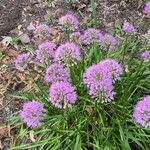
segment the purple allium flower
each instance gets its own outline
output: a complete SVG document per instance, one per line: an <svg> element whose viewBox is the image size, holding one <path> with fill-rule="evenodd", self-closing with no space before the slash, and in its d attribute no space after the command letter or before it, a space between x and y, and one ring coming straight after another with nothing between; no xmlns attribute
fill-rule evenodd
<svg viewBox="0 0 150 150"><path fill-rule="evenodd" d="M150 18L150 2L147 2L144 8L144 13L148 16L146 17Z"/></svg>
<svg viewBox="0 0 150 150"><path fill-rule="evenodd" d="M42 116L43 118L44 106L42 104L34 100L32 102L28 102L24 103L23 108L23 109L20 113L21 118L22 118L24 123L25 123L30 127L35 128L40 126L41 124Z"/></svg>
<svg viewBox="0 0 150 150"><path fill-rule="evenodd" d="M132 33L136 32L136 30L133 25L128 22L125 22L123 25L123 30L128 33Z"/></svg>
<svg viewBox="0 0 150 150"><path fill-rule="evenodd" d="M141 55L142 58L146 61L150 61L150 50L145 50L147 51L144 51Z"/></svg>
<svg viewBox="0 0 150 150"><path fill-rule="evenodd" d="M120 80L120 77L123 73L123 69L121 65L122 64L119 64L116 60L110 59L106 59L99 62L101 63L99 63L102 67L107 68L111 73L111 77L112 75L113 82L117 80Z"/></svg>
<svg viewBox="0 0 150 150"><path fill-rule="evenodd" d="M63 44L58 47L55 54L55 60L59 62L60 63L70 66L71 65L73 65L77 63L78 60L79 62L81 58L80 55L80 49L76 44L72 43L68 43L70 42Z"/></svg>
<svg viewBox="0 0 150 150"><path fill-rule="evenodd" d="M70 76L68 72L62 65L58 64L53 64L49 66L46 71L45 80L50 83L52 83L60 81L70 81Z"/></svg>
<svg viewBox="0 0 150 150"><path fill-rule="evenodd" d="M40 63L49 64L51 63L53 59L55 54L54 50L55 46L55 44L51 42L44 42L46 43L42 43L42 44L38 46L38 50L36 50L36 56L37 54L36 58Z"/></svg>
<svg viewBox="0 0 150 150"><path fill-rule="evenodd" d="M70 14L66 14L68 15L63 16L60 18L59 19L59 24L63 25L65 28L70 28L68 29L74 30L78 28L79 22L76 16Z"/></svg>
<svg viewBox="0 0 150 150"><path fill-rule="evenodd" d="M115 93L113 92L113 88L112 79L110 71L105 67L99 64L95 64L97 65L92 65L92 66L88 68L84 74L84 82L87 86L87 87L89 90L89 94L94 98L101 99L101 102L107 102L113 100L113 97Z"/></svg>
<svg viewBox="0 0 150 150"><path fill-rule="evenodd" d="M48 35L46 34L52 34L52 30L48 25L44 24L39 24L41 25L36 26L36 28L34 32L35 35L41 35L39 34L46 35L44 34Z"/></svg>
<svg viewBox="0 0 150 150"><path fill-rule="evenodd" d="M80 40L79 39L81 35L81 33L79 32L73 32L70 36L70 38L74 41Z"/></svg>
<svg viewBox="0 0 150 150"><path fill-rule="evenodd" d="M15 61L15 65L18 70L23 72L27 72L27 69L30 62L31 64L31 55L28 53L23 53L19 55L18 55Z"/></svg>
<svg viewBox="0 0 150 150"><path fill-rule="evenodd" d="M63 109L71 107L76 101L77 99L77 95L74 87L68 82L56 82L58 83L53 83L51 86L49 93L49 100L55 107L59 108L63 108Z"/></svg>
<svg viewBox="0 0 150 150"><path fill-rule="evenodd" d="M113 36L110 34L105 34L102 39L102 43L105 45L117 46L116 45L118 44L118 40Z"/></svg>
<svg viewBox="0 0 150 150"><path fill-rule="evenodd" d="M134 111L133 116L136 122L144 127L150 127L150 96L147 96L142 99L142 100L137 103L134 109Z"/></svg>
<svg viewBox="0 0 150 150"><path fill-rule="evenodd" d="M43 42L43 41L48 39L52 33L52 28L45 24L41 24L37 26L36 27L36 28L34 32L34 39L33 37L34 41L38 41L39 43Z"/></svg>
<svg viewBox="0 0 150 150"><path fill-rule="evenodd" d="M93 28L88 28L90 29L85 30L83 34L83 36L82 34L80 38L81 42L82 42L87 45L93 44L94 42L98 43L102 43L101 42L103 38L103 35L100 30Z"/></svg>

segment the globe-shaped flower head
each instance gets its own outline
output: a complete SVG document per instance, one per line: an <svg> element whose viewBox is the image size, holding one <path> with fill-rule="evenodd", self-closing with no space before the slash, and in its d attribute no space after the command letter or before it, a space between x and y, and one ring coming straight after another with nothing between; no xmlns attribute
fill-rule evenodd
<svg viewBox="0 0 150 150"><path fill-rule="evenodd" d="M102 43L101 42L103 38L103 35L100 30L94 28L90 28L86 30L85 30L83 34L84 35L81 35L80 39L83 44L89 45L94 43L94 42L98 43Z"/></svg>
<svg viewBox="0 0 150 150"><path fill-rule="evenodd" d="M73 30L77 29L79 24L79 22L76 16L70 14L66 14L68 15L63 16L60 18L59 19L59 24L63 25L66 29Z"/></svg>
<svg viewBox="0 0 150 150"><path fill-rule="evenodd" d="M41 125L42 117L43 119L44 106L40 103L34 100L32 102L28 102L24 103L23 108L23 109L20 113L21 118L22 118L24 123L25 123L30 127L35 128L40 126Z"/></svg>
<svg viewBox="0 0 150 150"><path fill-rule="evenodd" d="M102 41L105 45L109 45L116 46L118 44L118 40L113 36L110 34L105 34L103 37Z"/></svg>
<svg viewBox="0 0 150 150"><path fill-rule="evenodd" d="M56 82L58 83L53 83L50 89L49 94L49 100L55 107L63 109L68 108L69 108L75 103L77 99L77 95L73 86L68 82Z"/></svg>
<svg viewBox="0 0 150 150"><path fill-rule="evenodd" d="M147 2L144 8L144 12L149 19L150 17L150 2Z"/></svg>
<svg viewBox="0 0 150 150"><path fill-rule="evenodd" d="M123 30L128 33L135 33L136 31L136 30L132 24L128 22L125 22L123 25Z"/></svg>
<svg viewBox="0 0 150 150"><path fill-rule="evenodd" d="M45 24L39 24L41 25L37 25L34 32L34 39L38 44L44 42L46 40L50 39L50 35L52 34L52 28Z"/></svg>
<svg viewBox="0 0 150 150"><path fill-rule="evenodd" d="M101 101L102 102L107 102L112 100L114 95L112 81L111 74L109 70L105 67L98 64L94 65L92 65L92 66L88 68L84 74L84 83L86 84L89 91L89 93L93 98L97 98L96 99Z"/></svg>
<svg viewBox="0 0 150 150"><path fill-rule="evenodd" d="M81 34L80 32L72 32L74 33L70 34L70 37L71 41L78 43L80 42L80 38Z"/></svg>
<svg viewBox="0 0 150 150"><path fill-rule="evenodd" d="M108 69L108 70L111 74L113 82L117 81L115 80L119 80L122 78L120 78L123 73L123 69L121 65L122 64L119 64L116 60L110 59L106 59L101 61L100 61L99 65L100 65L105 68Z"/></svg>
<svg viewBox="0 0 150 150"><path fill-rule="evenodd" d="M16 69L17 69L22 72L26 72L24 73L29 72L27 70L29 65L31 62L32 57L31 56L29 53L23 53L19 55L18 56L15 61L15 65Z"/></svg>
<svg viewBox="0 0 150 150"><path fill-rule="evenodd" d="M42 44L38 46L38 50L36 50L36 58L40 63L49 65L50 64L52 63L54 58L55 52L54 53L55 44L51 42L44 42L46 43L42 43Z"/></svg>
<svg viewBox="0 0 150 150"><path fill-rule="evenodd" d="M59 64L53 64L49 66L46 71L45 80L50 83L52 83L60 81L70 81L70 76L68 72L64 67L65 66L63 66Z"/></svg>
<svg viewBox="0 0 150 150"><path fill-rule="evenodd" d="M135 121L139 124L144 127L150 127L150 96L147 96L145 97L140 101L137 103L134 109L133 118L134 116Z"/></svg>
<svg viewBox="0 0 150 150"><path fill-rule="evenodd" d="M72 43L68 43L70 42L63 44L58 47L56 51L55 58L55 60L62 64L67 65L65 66L70 66L76 64L79 60L80 62L81 57L80 56L80 50L79 48L76 44Z"/></svg>
<svg viewBox="0 0 150 150"><path fill-rule="evenodd" d="M150 61L150 50L145 50L147 51L144 51L141 55L142 58L146 61Z"/></svg>

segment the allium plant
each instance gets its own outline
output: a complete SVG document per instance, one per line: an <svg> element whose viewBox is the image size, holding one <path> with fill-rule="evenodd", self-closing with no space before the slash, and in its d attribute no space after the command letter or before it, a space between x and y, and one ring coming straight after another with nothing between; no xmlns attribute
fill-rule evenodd
<svg viewBox="0 0 150 150"><path fill-rule="evenodd" d="M46 64L46 68L42 67L43 65L32 64L32 71L26 74L27 78L27 92L25 87L23 93L19 91L19 99L39 99L41 103L34 101L25 103L20 114L23 122L28 126L34 128L30 131L20 124L20 119L16 115L11 118L12 124L16 127L21 130L16 143L16 147L11 149L29 149L66 150L70 149L79 150L83 149L88 150L103 150L107 149L112 150L116 149L125 150L136 149L149 150L149 146L150 108L149 109L150 96L146 96L139 102L135 101L150 91L150 78L149 44L143 44L141 41L141 36L132 24L126 22L122 29L128 34L121 34L124 32L115 32L116 37L91 27L85 31L80 36L80 31L76 30L79 22L73 17L64 16L58 22L62 19L61 25L66 28L69 25L74 30L72 34L66 30L65 37L67 43L56 43L56 51L53 43L48 42L51 31L49 27L44 25L41 29L45 29L44 34L39 30L35 33L44 39L44 43L38 45L39 49L33 59L37 59L42 64ZM21 54L16 60L16 68L22 71L28 70L28 66L32 61L29 54ZM20 143L20 137L27 137L28 132L30 136L34 133L35 142ZM77 39L72 42L68 35ZM140 49L147 50L141 54ZM138 126L134 123L133 116L136 123L142 126ZM133 104L137 104L133 111ZM45 78L42 77L45 72ZM150 40L149 36L146 40ZM37 46L37 42L33 45ZM111 48L115 48L114 52ZM36 76L37 74L37 78L32 78ZM28 89L28 82L30 84ZM35 128L40 126L42 128ZM131 34L137 32L137 34ZM18 96L14 94L17 98Z"/></svg>
<svg viewBox="0 0 150 150"><path fill-rule="evenodd" d="M84 35L81 35L80 39L83 44L89 45L95 43L101 43L102 39L103 39L103 35L101 31L97 29L93 28L88 28L90 29L85 30L83 34Z"/></svg>
<svg viewBox="0 0 150 150"><path fill-rule="evenodd" d="M35 29L34 34L33 41L37 42L37 44L44 42L45 40L49 40L50 37L53 31L52 32L52 28L45 24L39 24L41 25L37 25Z"/></svg>
<svg viewBox="0 0 150 150"><path fill-rule="evenodd" d="M23 122L27 124L27 126L34 128L39 127L41 126L41 122L44 114L43 115L44 111L44 107L43 104L40 103L34 100L33 101L24 103L23 108L20 113L21 119L22 117Z"/></svg>
<svg viewBox="0 0 150 150"><path fill-rule="evenodd" d="M70 34L70 38L72 42L73 41L77 43L80 43L80 39L81 33L79 32L74 32Z"/></svg>
<svg viewBox="0 0 150 150"><path fill-rule="evenodd" d="M83 79L85 84L86 84L89 91L89 93L92 97L97 99L101 101L102 102L107 102L113 100L115 92L114 94L113 89L113 87L111 73L107 68L106 66L103 66L99 64L95 64L97 65L92 65L92 66L88 68L84 74L84 79Z"/></svg>
<svg viewBox="0 0 150 150"><path fill-rule="evenodd" d="M113 82L115 82L117 80L121 80L121 75L123 74L123 70L122 66L118 61L111 59L104 59L106 60L102 60L99 64L100 65L104 68L107 68L109 72L110 70Z"/></svg>
<svg viewBox="0 0 150 150"><path fill-rule="evenodd" d="M59 19L59 24L60 24L67 29L71 30L75 31L74 30L78 29L79 22L76 16L70 14L66 14L68 15L63 16L60 18Z"/></svg>
<svg viewBox="0 0 150 150"><path fill-rule="evenodd" d="M150 61L150 50L145 50L147 51L144 51L141 55L142 58L146 61Z"/></svg>
<svg viewBox="0 0 150 150"><path fill-rule="evenodd" d="M150 127L150 96L147 96L145 97L140 101L137 103L134 109L134 111L133 116L136 122L137 123L144 127Z"/></svg>
<svg viewBox="0 0 150 150"><path fill-rule="evenodd" d="M55 55L54 47L55 49L55 44L51 42L45 42L43 43L42 44L38 46L38 50L36 50L36 60L43 64L47 64L47 65L52 63Z"/></svg>
<svg viewBox="0 0 150 150"><path fill-rule="evenodd" d="M68 43L70 42L63 44L58 47L55 54L55 61L59 61L58 62L67 66L71 66L75 64L79 61L81 60L80 48L75 44L73 43Z"/></svg>
<svg viewBox="0 0 150 150"><path fill-rule="evenodd" d="M55 107L63 109L72 107L73 103L74 105L77 100L77 95L74 87L68 82L56 82L58 83L53 83L50 89L49 94L49 100Z"/></svg>
<svg viewBox="0 0 150 150"><path fill-rule="evenodd" d="M135 27L130 23L129 22L125 22L123 25L123 30L127 33L135 33L136 31Z"/></svg>
<svg viewBox="0 0 150 150"><path fill-rule="evenodd" d="M150 18L150 2L147 2L144 8L144 12L146 16L146 17Z"/></svg>
<svg viewBox="0 0 150 150"><path fill-rule="evenodd" d="M70 81L70 75L66 68L64 68L64 66L59 64L55 64L57 63L51 65L47 68L45 76L45 80L50 83L52 83L60 81Z"/></svg>
<svg viewBox="0 0 150 150"><path fill-rule="evenodd" d="M118 41L117 38L110 34L105 34L102 39L101 46L105 49L103 50L113 49L118 45Z"/></svg>
<svg viewBox="0 0 150 150"><path fill-rule="evenodd" d="M28 71L29 64L31 63L32 58L30 54L28 53L21 53L23 54L19 54L16 59L15 61L15 65L16 69L20 70L19 71L27 73Z"/></svg>

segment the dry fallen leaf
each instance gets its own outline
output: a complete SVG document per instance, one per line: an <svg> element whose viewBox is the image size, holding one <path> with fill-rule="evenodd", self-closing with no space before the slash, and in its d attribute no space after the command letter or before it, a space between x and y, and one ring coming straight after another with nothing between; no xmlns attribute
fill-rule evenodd
<svg viewBox="0 0 150 150"><path fill-rule="evenodd" d="M0 44L0 52L4 52L7 48L6 44L5 46L1 41Z"/></svg>
<svg viewBox="0 0 150 150"><path fill-rule="evenodd" d="M94 114L93 113L93 110L91 106L89 105L87 105L85 109L89 114L90 115Z"/></svg>
<svg viewBox="0 0 150 150"><path fill-rule="evenodd" d="M9 124L1 124L0 127L0 139L4 137L10 137L11 135L10 136L10 131L11 129Z"/></svg>
<svg viewBox="0 0 150 150"><path fill-rule="evenodd" d="M9 49L7 55L11 57L14 57L18 56L19 52L15 50L11 49Z"/></svg>

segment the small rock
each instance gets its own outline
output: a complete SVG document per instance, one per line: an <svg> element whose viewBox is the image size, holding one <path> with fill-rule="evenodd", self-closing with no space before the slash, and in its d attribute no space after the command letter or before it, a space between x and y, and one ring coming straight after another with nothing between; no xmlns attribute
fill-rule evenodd
<svg viewBox="0 0 150 150"><path fill-rule="evenodd" d="M23 35L22 33L19 37L22 43L25 44L30 43L30 38L29 37L25 32Z"/></svg>

